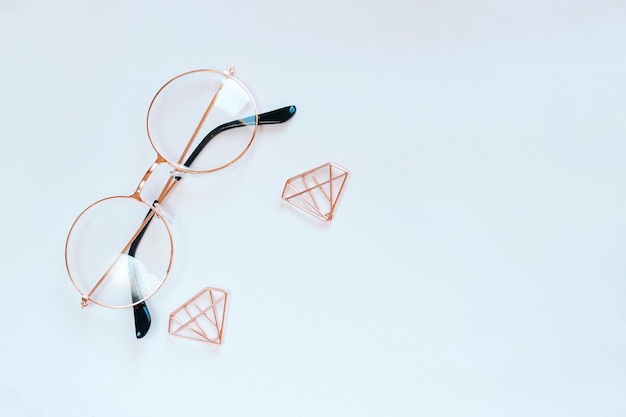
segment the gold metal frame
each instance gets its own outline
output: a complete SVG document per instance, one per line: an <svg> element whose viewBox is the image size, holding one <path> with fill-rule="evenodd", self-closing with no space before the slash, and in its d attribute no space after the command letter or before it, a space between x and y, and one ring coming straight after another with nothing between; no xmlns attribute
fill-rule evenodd
<svg viewBox="0 0 626 417"><path fill-rule="evenodd" d="M237 79L233 76L234 72L233 67L223 71L204 69L189 71L172 78L158 90L151 102L146 119L146 124L151 145L157 154L157 158L144 174L135 190L130 196L115 196L101 199L87 207L74 221L67 236L65 246L65 253L66 269L72 283L81 295L81 306L86 307L89 301L101 306L111 308L127 308L146 300L156 293L161 288L169 274L173 262L174 248L172 234L168 222L164 221L171 245L170 258L165 274L156 289L139 301L126 305L119 306L102 303L92 298L93 294L103 282L107 279L107 275L115 263L115 260L97 282L93 288L86 292L79 288L70 269L68 255L68 247L71 235L77 223L86 212L97 204L115 198L128 198L136 200L147 205L151 212L145 219L126 245L121 250L116 261L125 252L144 227L152 218L155 214L162 219L166 220L161 211L141 198L141 191L149 178L160 164L169 164L174 170L156 199L161 205L180 181L176 181L177 174L192 173L200 174L214 172L226 168L240 159L250 147L256 135L258 128L258 113L256 105L248 89ZM168 161L158 150L150 133L148 122L153 105L156 99L163 90L173 82L187 75L201 72L205 72L219 74L239 85L249 96L256 118L250 141L241 153L228 163L210 170L194 170L181 165L193 142L199 132L215 102L224 84L219 87L201 118L181 156L176 162Z"/></svg>
<svg viewBox="0 0 626 417"><path fill-rule="evenodd" d="M250 141L241 153L231 161L223 165L213 169L207 170L194 170L181 165L181 163L198 133L215 102L217 96L221 90L222 86L220 86L213 99L204 113L197 127L191 137L182 155L176 163L169 162L175 170L187 173L208 173L217 171L225 168L237 162L247 151L251 145L258 129L258 123L256 123ZM187 75L200 72L210 72L225 75L227 79L230 79L237 83L248 95L251 99L254 110L258 120L258 111L255 103L252 99L252 95L244 84L234 77L234 68L230 68L226 70L221 71L206 69L188 71L173 78L161 87L154 96L150 104L146 118L146 128L148 133L148 137L152 146L157 154L161 157L162 162L168 162L159 152L155 144L149 128L150 115L156 99L163 90L173 82Z"/></svg>
<svg viewBox="0 0 626 417"><path fill-rule="evenodd" d="M158 207L154 207L145 201L139 198L124 196L112 196L97 201L88 206L76 219L72 225L66 239L65 259L67 272L74 287L78 290L81 295L81 305L83 308L87 306L89 301L104 307L118 309L130 307L149 298L157 292L162 286L170 272L173 261L174 249L173 236L168 222L161 212ZM147 216L139 227L121 250L117 256L92 289L87 293L83 293L74 279L69 268L68 249L69 239L76 225L83 215L96 205L105 201L122 198L130 198L138 200L140 203L145 204L151 214ZM144 227L152 218L155 214L162 219L167 231L170 243L170 259L164 276L157 287L142 300L131 304L119 306L105 304L91 298L92 295L105 280L116 263L120 258L128 249L134 240L139 234Z"/></svg>

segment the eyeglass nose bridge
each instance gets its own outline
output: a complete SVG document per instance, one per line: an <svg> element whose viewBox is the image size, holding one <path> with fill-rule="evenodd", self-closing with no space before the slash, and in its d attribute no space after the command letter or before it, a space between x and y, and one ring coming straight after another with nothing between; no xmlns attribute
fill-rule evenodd
<svg viewBox="0 0 626 417"><path fill-rule="evenodd" d="M163 163L167 163L167 161L159 154L157 158L153 164L149 168L143 176L134 192L130 197L140 201L142 201L141 196L141 192L146 183L157 167Z"/></svg>
<svg viewBox="0 0 626 417"><path fill-rule="evenodd" d="M148 169L141 179L135 191L129 197L137 200L142 201L141 193L144 187L148 180L157 168L162 164L169 165L172 169L170 173L173 179L177 182L184 177L187 173L183 171L179 170L174 166L160 154L157 154L157 158L155 161Z"/></svg>

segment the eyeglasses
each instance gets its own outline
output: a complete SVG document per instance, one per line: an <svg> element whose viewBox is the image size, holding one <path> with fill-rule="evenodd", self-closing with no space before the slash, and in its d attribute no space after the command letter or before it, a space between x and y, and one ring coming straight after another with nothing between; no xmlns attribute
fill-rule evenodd
<svg viewBox="0 0 626 417"><path fill-rule="evenodd" d="M234 69L223 71L203 69L187 72L173 78L157 91L149 107L146 121L148 137L157 157L130 196L115 196L102 199L88 206L73 223L66 240L65 253L66 268L71 281L81 295L81 304L84 308L90 302L107 308L123 308L134 307L136 336L141 339L150 327L150 315L145 302L161 288L171 269L174 252L173 236L161 206L186 173L202 174L217 171L229 166L241 158L251 145L259 125L283 123L295 114L296 106L289 106L259 115L249 90L233 76ZM160 164L169 164L172 171L158 197L151 204L142 198L141 192L148 179Z"/></svg>

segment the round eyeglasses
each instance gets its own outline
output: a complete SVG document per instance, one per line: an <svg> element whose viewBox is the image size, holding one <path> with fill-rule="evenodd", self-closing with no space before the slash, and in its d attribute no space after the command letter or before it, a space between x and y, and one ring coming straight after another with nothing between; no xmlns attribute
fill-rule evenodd
<svg viewBox="0 0 626 417"><path fill-rule="evenodd" d="M204 69L184 73L168 81L156 94L149 107L146 124L149 140L158 157L144 175L134 193L129 196L117 196L105 198L88 206L73 223L66 240L65 253L66 268L71 281L80 294L82 307L87 306L89 302L109 308L135 307L135 324L137 337L143 337L149 328L150 318L145 301L157 292L169 274L172 264L174 252L172 233L160 206L179 183L185 173L209 173L228 167L242 157L254 140L259 125L283 123L295 114L296 106L289 106L265 113L259 114L249 91L240 81L234 78L232 69L224 71ZM150 203L142 199L141 192L147 180L160 164L171 165L172 172L156 200Z"/></svg>

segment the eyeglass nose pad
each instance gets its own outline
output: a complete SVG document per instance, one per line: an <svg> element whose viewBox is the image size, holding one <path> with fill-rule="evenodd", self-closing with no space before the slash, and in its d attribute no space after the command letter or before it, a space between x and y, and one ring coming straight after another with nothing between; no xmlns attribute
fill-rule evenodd
<svg viewBox="0 0 626 417"><path fill-rule="evenodd" d="M166 222L168 226L172 226L172 221L174 217L171 212L167 210L164 206L157 201L155 200L152 205L155 210L160 217Z"/></svg>
<svg viewBox="0 0 626 417"><path fill-rule="evenodd" d="M170 176L174 178L176 181L180 181L187 176L193 176L194 174L190 172L184 171L181 170L173 166L172 165L172 169L169 172Z"/></svg>

